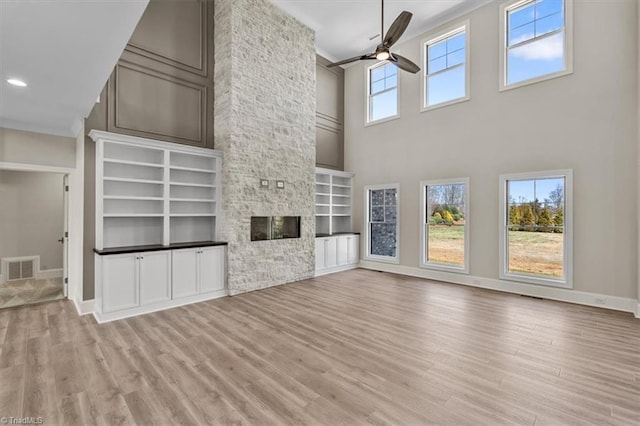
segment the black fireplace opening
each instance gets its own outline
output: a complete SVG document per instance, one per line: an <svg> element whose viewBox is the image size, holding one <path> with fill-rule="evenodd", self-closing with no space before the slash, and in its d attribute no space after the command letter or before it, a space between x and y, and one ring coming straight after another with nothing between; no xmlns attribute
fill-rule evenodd
<svg viewBox="0 0 640 426"><path fill-rule="evenodd" d="M300 238L300 216L251 216L251 241L256 241L282 239Z"/></svg>

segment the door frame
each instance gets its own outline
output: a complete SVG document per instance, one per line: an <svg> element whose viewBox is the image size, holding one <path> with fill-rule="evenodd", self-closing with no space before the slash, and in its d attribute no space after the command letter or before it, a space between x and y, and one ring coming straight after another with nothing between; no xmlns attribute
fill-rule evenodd
<svg viewBox="0 0 640 426"><path fill-rule="evenodd" d="M63 282L66 277L68 282L65 296L75 302L77 307L82 300L82 244L83 216L82 208L78 211L69 207L73 200L83 193L83 187L74 188L74 185L69 185L69 191L65 193L66 202L65 211L69 214L65 214L65 227L70 234L65 239L64 249L67 255L67 261L64 263ZM0 171L48 172L62 174L65 178L65 182L72 182L74 174L78 173L78 169L63 167L22 163L0 162ZM71 250L71 246L80 247L80 250ZM79 271L78 275L73 271Z"/></svg>

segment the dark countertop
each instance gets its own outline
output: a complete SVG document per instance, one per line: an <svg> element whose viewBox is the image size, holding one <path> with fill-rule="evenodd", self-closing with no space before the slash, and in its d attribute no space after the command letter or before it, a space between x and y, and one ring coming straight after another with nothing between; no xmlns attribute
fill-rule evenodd
<svg viewBox="0 0 640 426"><path fill-rule="evenodd" d="M99 255L107 255L124 254L138 252L163 251L164 250L183 249L214 246L227 245L227 242L211 241L197 241L199 242L175 243L166 246L162 245L151 245L131 246L107 248L100 250L94 248L94 252Z"/></svg>
<svg viewBox="0 0 640 426"><path fill-rule="evenodd" d="M338 232L336 233L330 234L318 233L316 234L316 238L324 237L328 237L344 235L360 235L360 233L358 232Z"/></svg>

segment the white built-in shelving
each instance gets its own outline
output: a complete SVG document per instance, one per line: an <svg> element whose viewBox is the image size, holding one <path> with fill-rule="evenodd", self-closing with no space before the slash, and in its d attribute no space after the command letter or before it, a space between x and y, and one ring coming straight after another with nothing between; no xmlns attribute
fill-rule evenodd
<svg viewBox="0 0 640 426"><path fill-rule="evenodd" d="M316 234L331 234L348 232L352 232L352 194L353 190L352 186L353 174L351 173L321 168L316 168L315 196L316 216Z"/></svg>
<svg viewBox="0 0 640 426"><path fill-rule="evenodd" d="M221 155L218 151L92 130L90 135L96 143L96 249L101 250L106 248L180 243L215 240L216 232L216 218L220 209L221 179Z"/></svg>

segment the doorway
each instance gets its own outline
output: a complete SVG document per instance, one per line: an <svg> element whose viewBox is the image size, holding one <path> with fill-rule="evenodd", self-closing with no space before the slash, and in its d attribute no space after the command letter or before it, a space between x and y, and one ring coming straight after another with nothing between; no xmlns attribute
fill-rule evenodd
<svg viewBox="0 0 640 426"><path fill-rule="evenodd" d="M0 309L67 298L68 206L68 174L51 172L4 170L0 170Z"/></svg>

